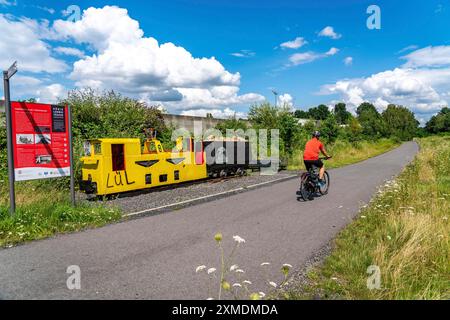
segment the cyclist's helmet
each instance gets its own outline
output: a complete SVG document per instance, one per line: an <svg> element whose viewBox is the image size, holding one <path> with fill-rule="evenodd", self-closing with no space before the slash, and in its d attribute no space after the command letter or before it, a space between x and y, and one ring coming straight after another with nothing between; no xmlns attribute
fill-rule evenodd
<svg viewBox="0 0 450 320"><path fill-rule="evenodd" d="M321 136L320 132L318 131L314 131L313 133L313 137L318 138Z"/></svg>

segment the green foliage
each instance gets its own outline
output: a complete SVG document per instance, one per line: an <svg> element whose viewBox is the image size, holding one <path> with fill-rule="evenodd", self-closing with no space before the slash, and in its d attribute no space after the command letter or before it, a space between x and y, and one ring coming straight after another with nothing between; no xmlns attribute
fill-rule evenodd
<svg viewBox="0 0 450 320"><path fill-rule="evenodd" d="M317 107L316 107L309 109L309 113L310 117L316 120L323 120L327 119L330 115L331 114L327 106L322 104Z"/></svg>
<svg viewBox="0 0 450 320"><path fill-rule="evenodd" d="M398 106L390 104L384 112L383 110L382 116L386 126L386 132L389 136L397 138L402 141L407 141L411 139L416 136L418 128L419 122L415 118L414 114L408 109L402 106Z"/></svg>
<svg viewBox="0 0 450 320"><path fill-rule="evenodd" d="M426 125L426 129L428 132L433 134L445 132L450 132L450 108L446 107L444 107L438 114L434 116L428 121Z"/></svg>
<svg viewBox="0 0 450 320"><path fill-rule="evenodd" d="M329 117L322 121L321 121L319 129L323 138L327 143L331 143L335 142L338 137L340 133L340 128L338 124L334 115L330 115Z"/></svg>
<svg viewBox="0 0 450 320"><path fill-rule="evenodd" d="M371 139L378 138L384 136L385 132L385 127L383 119L373 104L365 102L358 107L356 112L357 114L358 120L362 127L362 132L367 138Z"/></svg>
<svg viewBox="0 0 450 320"><path fill-rule="evenodd" d="M310 115L308 111L300 110L295 110L294 115L296 118L303 119L309 119L310 117Z"/></svg>
<svg viewBox="0 0 450 320"><path fill-rule="evenodd" d="M347 111L345 103L339 103L335 105L334 112L335 117L338 124L343 125L348 124L348 123L352 116L351 113Z"/></svg>

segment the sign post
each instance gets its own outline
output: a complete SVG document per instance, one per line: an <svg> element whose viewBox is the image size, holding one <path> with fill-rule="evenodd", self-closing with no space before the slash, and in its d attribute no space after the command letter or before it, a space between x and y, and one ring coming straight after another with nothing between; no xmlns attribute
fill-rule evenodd
<svg viewBox="0 0 450 320"><path fill-rule="evenodd" d="M70 185L71 201L73 206L77 205L76 204L75 193L75 186L74 172L73 151L73 147L72 126L72 118L71 107L67 105L68 115L68 123L69 143L69 150L70 156L69 154L70 160Z"/></svg>
<svg viewBox="0 0 450 320"><path fill-rule="evenodd" d="M4 84L5 106L6 117L7 139L7 150L8 168L8 172L10 195L10 214L14 216L15 210L15 186L14 165L14 161L12 129L12 125L10 93L10 80L14 75L17 71L17 62L15 62L8 70L3 72Z"/></svg>

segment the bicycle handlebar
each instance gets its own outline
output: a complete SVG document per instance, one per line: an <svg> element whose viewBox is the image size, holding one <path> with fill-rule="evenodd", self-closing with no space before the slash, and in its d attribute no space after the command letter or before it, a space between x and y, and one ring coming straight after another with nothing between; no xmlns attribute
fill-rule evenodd
<svg viewBox="0 0 450 320"><path fill-rule="evenodd" d="M320 157L319 160L328 160L332 158L332 156L328 157Z"/></svg>

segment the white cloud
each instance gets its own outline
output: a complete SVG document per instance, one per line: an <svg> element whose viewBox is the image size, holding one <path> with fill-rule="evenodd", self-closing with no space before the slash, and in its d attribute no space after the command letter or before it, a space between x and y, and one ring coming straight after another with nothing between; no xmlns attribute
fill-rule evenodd
<svg viewBox="0 0 450 320"><path fill-rule="evenodd" d="M330 50L326 52L325 55L328 56L332 56L338 53L339 51L339 49L334 47L333 47L329 49Z"/></svg>
<svg viewBox="0 0 450 320"><path fill-rule="evenodd" d="M17 5L17 1L16 0L12 1L4 0L0 0L0 5L5 6L15 6Z"/></svg>
<svg viewBox="0 0 450 320"><path fill-rule="evenodd" d="M236 57L246 58L253 57L256 55L255 52L254 52L250 50L240 50L239 52L236 52L229 54Z"/></svg>
<svg viewBox="0 0 450 320"><path fill-rule="evenodd" d="M353 64L353 57L349 56L348 58L347 56L344 60L344 64L347 66L349 66Z"/></svg>
<svg viewBox="0 0 450 320"><path fill-rule="evenodd" d="M50 48L48 44L41 40L41 31L46 28L45 24L40 24L32 19L23 19L17 20L8 15L0 14L0 30L2 30L2 41L0 41L0 66L6 68L17 59L20 71L56 73L65 71L68 67L64 61L55 58L51 56Z"/></svg>
<svg viewBox="0 0 450 320"><path fill-rule="evenodd" d="M80 58L84 58L85 56L84 52L76 48L66 47L57 47L53 49L56 52L63 55L72 56Z"/></svg>
<svg viewBox="0 0 450 320"><path fill-rule="evenodd" d="M390 103L399 104L408 107L413 111L417 113L430 115L449 103L442 96L437 89L445 82L447 83L447 89L450 88L450 69L431 69L425 70L397 68L395 69L382 72L372 75L366 78L360 78L341 80L331 85L326 85L321 88L321 94L338 94L349 105L350 109L354 111L358 105L365 101L372 101L381 112ZM439 80L435 79L440 76Z"/></svg>
<svg viewBox="0 0 450 320"><path fill-rule="evenodd" d="M327 26L319 32L319 36L328 37L332 39L338 39L342 37L342 35L335 32L333 27L329 26Z"/></svg>
<svg viewBox="0 0 450 320"><path fill-rule="evenodd" d="M164 97L166 106L176 109L199 108L213 108L234 104L251 103L264 100L262 96L254 93L239 95L240 73L229 73L216 58L195 58L187 50L172 43L159 44L157 40L151 37L145 37L137 21L129 17L127 10L112 6L106 6L100 9L90 8L84 11L81 20L74 22L59 20L54 22L54 29L62 39L73 40L79 44L86 44L96 52L92 56L88 56L75 62L70 78L75 81L77 86L89 86L99 89L113 89L128 94L137 95L150 102L159 102L151 99L160 96ZM167 101L170 96L176 97L174 101Z"/></svg>
<svg viewBox="0 0 450 320"><path fill-rule="evenodd" d="M289 58L290 64L294 66L307 63L312 62L318 59L324 58L335 55L339 52L339 49L332 47L325 53L316 53L311 51L303 53L296 53L290 56Z"/></svg>
<svg viewBox="0 0 450 320"><path fill-rule="evenodd" d="M408 46L403 48L396 53L398 54L408 51L417 49L419 47L416 45L410 45Z"/></svg>
<svg viewBox="0 0 450 320"><path fill-rule="evenodd" d="M59 98L63 98L67 96L67 89L63 86L61 84L49 82L49 79L39 79L35 77L18 74L15 75L11 84L11 89L15 96L19 96L23 99L35 98L37 101L45 103L57 103Z"/></svg>
<svg viewBox="0 0 450 320"><path fill-rule="evenodd" d="M404 66L405 68L414 67L433 67L437 66L450 65L450 46L441 45L443 46L429 46L415 51L401 58L407 60Z"/></svg>
<svg viewBox="0 0 450 320"><path fill-rule="evenodd" d="M306 42L303 37L298 37L294 39L295 40L285 42L280 45L281 48L290 49L297 49L307 44L307 40Z"/></svg>
<svg viewBox="0 0 450 320"><path fill-rule="evenodd" d="M37 100L38 102L49 103L56 103L61 98L63 98L67 96L67 89L63 86L60 84L52 84L43 87L37 90L36 93Z"/></svg>
<svg viewBox="0 0 450 320"><path fill-rule="evenodd" d="M294 103L294 99L290 94L286 93L278 96L278 106L284 106L293 107Z"/></svg>

